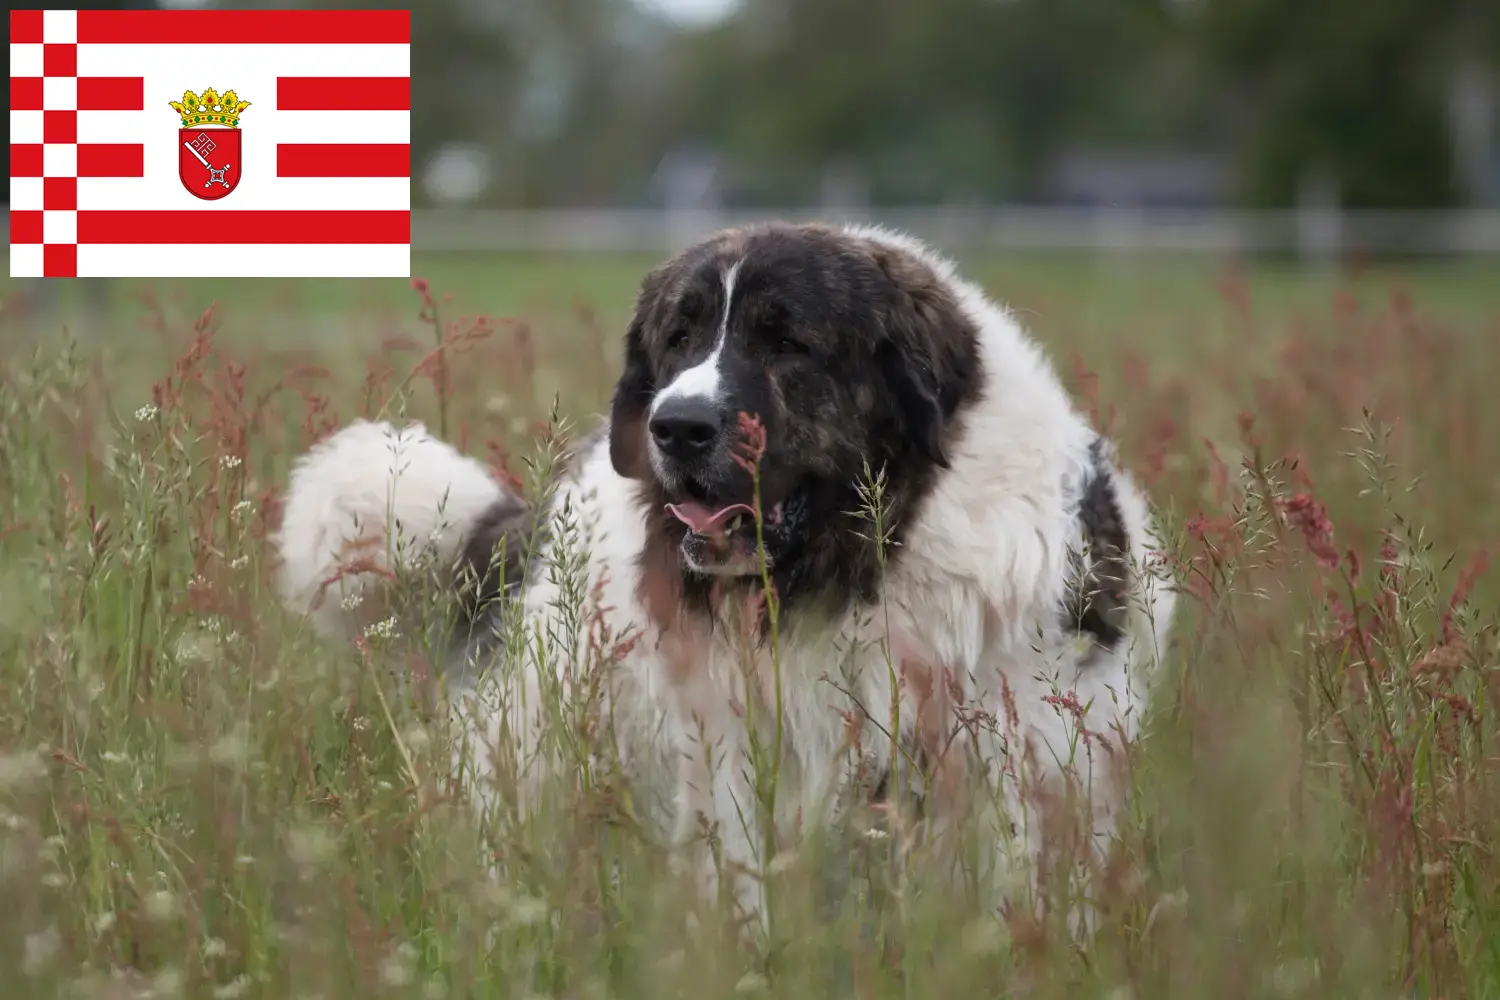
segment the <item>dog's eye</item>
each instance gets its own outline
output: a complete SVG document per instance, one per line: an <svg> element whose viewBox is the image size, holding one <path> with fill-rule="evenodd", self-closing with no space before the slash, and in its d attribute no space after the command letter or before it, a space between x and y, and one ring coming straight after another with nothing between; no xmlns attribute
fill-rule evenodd
<svg viewBox="0 0 1500 1000"><path fill-rule="evenodd" d="M809 350L806 345L789 337L783 337L777 341L776 350L778 354L783 355L806 354Z"/></svg>
<svg viewBox="0 0 1500 1000"><path fill-rule="evenodd" d="M667 345L668 350L675 350L685 345L688 339L688 335L686 331L680 331L675 332L668 338Z"/></svg>

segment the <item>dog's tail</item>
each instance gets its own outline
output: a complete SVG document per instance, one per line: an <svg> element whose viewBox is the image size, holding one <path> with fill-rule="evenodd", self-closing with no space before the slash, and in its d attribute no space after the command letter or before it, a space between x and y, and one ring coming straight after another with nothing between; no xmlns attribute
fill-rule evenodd
<svg viewBox="0 0 1500 1000"><path fill-rule="evenodd" d="M281 560L279 583L281 598L291 610L308 615L318 632L332 638L351 638L387 616L401 570L424 565L445 574L459 596L462 613L470 621L486 603L518 581L529 513L524 499L495 480L486 466L430 435L421 423L399 428L384 422L357 421L318 444L295 462L275 543Z"/></svg>

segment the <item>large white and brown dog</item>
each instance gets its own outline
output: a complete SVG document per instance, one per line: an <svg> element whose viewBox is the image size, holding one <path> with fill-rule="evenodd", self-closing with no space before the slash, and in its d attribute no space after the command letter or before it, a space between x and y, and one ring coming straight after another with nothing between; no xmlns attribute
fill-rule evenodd
<svg viewBox="0 0 1500 1000"><path fill-rule="evenodd" d="M466 684L454 708L484 748L515 755L543 782L548 769L527 757L541 746L545 696L578 684L589 627L638 636L603 684L622 760L643 789L663 779L676 790L664 809L684 846L716 826L723 865L685 848L709 889L731 876L740 903L761 910L767 832L819 821L852 785L888 801L911 763L920 808L941 827L985 781L1008 820L991 828L1002 885L1045 846L1028 787L1043 794L1072 780L1087 795L1094 842L1108 836L1124 788L1105 758L1136 733L1148 682L1171 620L1175 597L1159 568L1146 501L1071 402L1044 355L1010 315L920 242L879 228L773 224L716 233L645 276L635 308L607 426L580 442L536 519L545 540L526 568L517 557L535 515L473 462L418 428L362 423L345 428L301 458L292 476L279 541L286 601L301 611L353 555L388 570L396 548L424 546L481 581L465 605L499 597L456 633L454 658L471 667L497 657L511 666ZM751 745L763 766L779 725L780 775L774 811L757 794ZM323 632L342 635L361 622L333 595L312 614ZM529 649L518 653L491 627L507 608L521 615ZM385 578L353 575L339 586L370 589Z"/></svg>

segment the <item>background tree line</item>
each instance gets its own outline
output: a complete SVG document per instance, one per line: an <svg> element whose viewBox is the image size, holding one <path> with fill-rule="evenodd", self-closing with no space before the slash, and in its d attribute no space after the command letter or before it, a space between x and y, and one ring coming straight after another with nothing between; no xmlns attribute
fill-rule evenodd
<svg viewBox="0 0 1500 1000"><path fill-rule="evenodd" d="M1244 206L1289 206L1311 170L1334 180L1347 207L1437 208L1472 199L1456 163L1449 109L1456 78L1465 71L1493 96L1500 88L1500 3L1495 0L741 0L727 19L707 29L678 26L636 0L425 0L413 6L413 159L418 174L449 143L470 143L490 160L482 201L499 205L639 205L660 202L663 159L697 150L713 156L726 197L740 204L788 205L815 201L831 172L853 165L873 204L1046 199L1049 174L1068 149L1171 149L1212 153L1226 163L1226 197ZM341 0L345 6L408 7L404 0Z"/></svg>
<svg viewBox="0 0 1500 1000"><path fill-rule="evenodd" d="M1479 66L1493 95L1500 61L1500 2L1480 0L742 0L728 19L708 29L682 29L628 0L430 0L414 13L423 41L414 51L416 154L419 160L446 139L465 138L486 145L496 159L489 200L507 204L640 204L660 197L652 178L665 154L685 147L713 151L730 197L739 203L790 204L814 200L830 165L858 164L873 203L1044 198L1049 167L1070 147L1210 150L1228 163L1228 196L1247 206L1289 206L1309 169L1331 176L1348 207L1406 208L1451 206L1467 196L1455 167L1449 104L1459 68ZM490 30L475 28L486 11Z"/></svg>

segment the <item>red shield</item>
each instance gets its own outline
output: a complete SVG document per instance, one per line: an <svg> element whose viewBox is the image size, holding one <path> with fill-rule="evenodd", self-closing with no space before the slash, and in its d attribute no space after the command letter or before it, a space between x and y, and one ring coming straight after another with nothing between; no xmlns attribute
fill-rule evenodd
<svg viewBox="0 0 1500 1000"><path fill-rule="evenodd" d="M200 127L178 129L179 177L184 187L198 198L206 200L216 200L225 197L237 187L242 172L241 133L238 128Z"/></svg>

